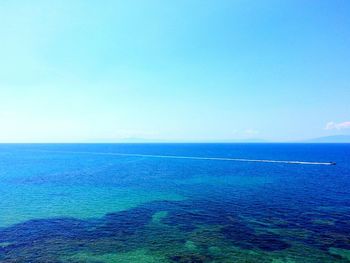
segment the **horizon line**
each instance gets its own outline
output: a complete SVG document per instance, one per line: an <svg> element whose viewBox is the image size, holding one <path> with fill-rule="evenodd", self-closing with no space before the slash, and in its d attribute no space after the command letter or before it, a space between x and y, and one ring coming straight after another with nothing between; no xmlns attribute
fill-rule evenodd
<svg viewBox="0 0 350 263"><path fill-rule="evenodd" d="M106 142L98 141L94 142L84 141L78 142L80 141L74 141L66 142L68 141L56 142L50 141L44 142L46 141L38 142L31 142L25 141L27 142L0 142L0 144L350 144L350 142L331 142L297 141L261 141L263 142L255 141L231 141L233 142L227 141L171 141L162 141L132 142L114 141Z"/></svg>

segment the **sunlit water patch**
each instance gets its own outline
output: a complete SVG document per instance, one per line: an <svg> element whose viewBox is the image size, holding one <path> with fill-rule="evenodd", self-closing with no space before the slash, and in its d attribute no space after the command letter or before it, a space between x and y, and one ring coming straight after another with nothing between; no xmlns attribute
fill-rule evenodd
<svg viewBox="0 0 350 263"><path fill-rule="evenodd" d="M107 213L113 211L121 211L129 209L148 202L159 200L180 200L184 199L182 196L175 194L129 188L80 186L69 187L67 186L48 188L44 185L38 186L22 186L14 188L9 188L3 187L0 203L0 227L8 226L17 223L23 222L27 220L39 218L72 217L81 219L101 217Z"/></svg>

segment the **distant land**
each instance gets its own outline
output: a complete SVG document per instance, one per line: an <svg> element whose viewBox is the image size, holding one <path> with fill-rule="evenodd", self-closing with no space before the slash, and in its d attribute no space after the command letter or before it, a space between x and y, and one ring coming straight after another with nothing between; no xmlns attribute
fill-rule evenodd
<svg viewBox="0 0 350 263"><path fill-rule="evenodd" d="M327 136L321 137L302 140L292 140L294 141L288 140L284 141L280 140L266 140L261 138L239 139L235 139L217 140L213 139L209 140L174 140L142 138L133 137L127 138L121 138L99 139L94 139L71 142L60 142L63 143L124 143L128 144L137 143L143 144L158 143L350 143L350 135L334 135L332 136ZM49 142L39 142L42 143L51 143Z"/></svg>
<svg viewBox="0 0 350 263"><path fill-rule="evenodd" d="M258 138L246 139L219 140L197 141L179 141L163 140L159 140L139 138L128 138L112 141L118 143L350 143L350 135L335 135L333 136L327 136L309 139L305 140L291 141L280 141L266 140Z"/></svg>
<svg viewBox="0 0 350 263"><path fill-rule="evenodd" d="M316 138L311 139L303 141L303 142L310 143L350 143L350 135L335 135L333 136L328 136Z"/></svg>
<svg viewBox="0 0 350 263"><path fill-rule="evenodd" d="M272 142L262 139L247 139L217 140L213 140L215 139L209 140L174 140L158 139L136 138L124 138L120 139L108 139L90 140L86 142L89 143L125 143L129 144L136 143L146 143L144 144L151 143L267 143Z"/></svg>

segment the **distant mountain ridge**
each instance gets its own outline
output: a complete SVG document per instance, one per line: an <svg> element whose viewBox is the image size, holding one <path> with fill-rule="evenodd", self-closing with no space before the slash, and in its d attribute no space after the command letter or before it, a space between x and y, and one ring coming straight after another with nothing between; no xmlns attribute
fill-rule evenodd
<svg viewBox="0 0 350 263"><path fill-rule="evenodd" d="M303 142L312 143L350 143L350 135L334 135L332 136L328 136L316 138L310 139Z"/></svg>
<svg viewBox="0 0 350 263"><path fill-rule="evenodd" d="M134 137L118 139L108 139L90 140L84 143L131 143L129 144L136 143L143 143L147 144L154 143L350 143L350 135L336 135L332 136L327 136L302 140L292 140L294 141L286 140L277 140L279 141L271 140L267 140L259 138L241 139L234 139L212 140L214 139L208 140L170 140L160 139L138 138Z"/></svg>

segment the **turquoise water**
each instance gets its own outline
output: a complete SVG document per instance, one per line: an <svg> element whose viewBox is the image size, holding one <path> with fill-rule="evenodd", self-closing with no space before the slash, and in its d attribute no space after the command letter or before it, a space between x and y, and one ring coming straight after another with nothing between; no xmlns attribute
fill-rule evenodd
<svg viewBox="0 0 350 263"><path fill-rule="evenodd" d="M345 144L79 144L62 144L8 145L2 144L0 150L0 262L350 262L350 144ZM114 155L109 153L173 156L189 156L217 158L236 158L322 162L336 161L337 165L311 165L276 163L259 163L196 159L157 158L148 156Z"/></svg>

